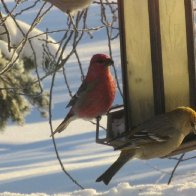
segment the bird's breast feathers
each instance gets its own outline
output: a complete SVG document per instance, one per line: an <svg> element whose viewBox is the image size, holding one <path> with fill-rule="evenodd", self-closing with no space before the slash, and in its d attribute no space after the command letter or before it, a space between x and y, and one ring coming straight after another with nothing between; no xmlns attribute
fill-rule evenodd
<svg viewBox="0 0 196 196"><path fill-rule="evenodd" d="M89 119L105 114L108 111L112 104L115 97L116 87L114 82L112 79L108 80L94 81L91 83L87 85L93 84L95 85L91 85L91 89L90 87L88 88L82 93L73 106L74 111L77 116L82 118Z"/></svg>

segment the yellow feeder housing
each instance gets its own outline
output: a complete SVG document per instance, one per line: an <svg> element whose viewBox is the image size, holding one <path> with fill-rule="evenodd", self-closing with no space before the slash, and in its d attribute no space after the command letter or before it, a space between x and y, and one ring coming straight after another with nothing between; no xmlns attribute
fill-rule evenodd
<svg viewBox="0 0 196 196"><path fill-rule="evenodd" d="M124 78L125 104L128 109L129 122L129 127L135 126L150 118L155 115L174 109L179 106L189 106L196 109L196 80L195 69L194 48L193 17L192 0L125 0L123 1L119 1L120 14L122 54L122 62L124 70Z"/></svg>
<svg viewBox="0 0 196 196"><path fill-rule="evenodd" d="M124 97L124 109L117 112L110 112L108 120L108 131L106 140L98 140L98 143L102 143L107 144L111 137L115 137L119 134L114 134L117 128L111 125L115 120L118 115L118 119L125 118L125 131L131 130L131 128L140 124L156 115L172 110L179 106L189 106L196 110L196 73L194 53L194 42L193 9L192 0L118 0L119 10L120 35L121 39L121 55L123 75ZM194 140L193 149L196 148L195 137L190 137L189 142ZM118 146L118 142L108 144L114 146Z"/></svg>

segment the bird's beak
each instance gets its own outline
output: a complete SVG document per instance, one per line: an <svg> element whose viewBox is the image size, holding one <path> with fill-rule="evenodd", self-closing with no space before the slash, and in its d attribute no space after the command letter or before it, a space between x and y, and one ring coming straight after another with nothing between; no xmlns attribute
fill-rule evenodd
<svg viewBox="0 0 196 196"><path fill-rule="evenodd" d="M107 67L111 65L114 65L114 61L112 59L108 58L107 60L106 58L105 65Z"/></svg>

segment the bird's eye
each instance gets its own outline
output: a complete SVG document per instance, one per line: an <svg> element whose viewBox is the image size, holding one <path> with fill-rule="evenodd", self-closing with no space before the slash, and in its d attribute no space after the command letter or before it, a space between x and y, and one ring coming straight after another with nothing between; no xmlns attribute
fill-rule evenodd
<svg viewBox="0 0 196 196"><path fill-rule="evenodd" d="M104 63L104 61L102 60L97 60L97 63Z"/></svg>
<svg viewBox="0 0 196 196"><path fill-rule="evenodd" d="M191 126L194 130L195 133L196 131L196 122L190 122Z"/></svg>
<svg viewBox="0 0 196 196"><path fill-rule="evenodd" d="M190 121L190 124L193 129L194 134L196 134L196 119L193 120L195 121Z"/></svg>
<svg viewBox="0 0 196 196"><path fill-rule="evenodd" d="M190 122L191 126L192 127L193 127L194 129L195 125L192 121Z"/></svg>

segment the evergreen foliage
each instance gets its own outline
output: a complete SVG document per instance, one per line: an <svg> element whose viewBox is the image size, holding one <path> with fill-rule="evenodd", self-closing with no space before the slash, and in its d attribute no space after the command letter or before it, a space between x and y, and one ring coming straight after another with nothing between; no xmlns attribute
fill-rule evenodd
<svg viewBox="0 0 196 196"><path fill-rule="evenodd" d="M42 91L39 83L35 82L37 79L37 77L33 76L32 72L33 66L33 61L26 59L22 60L18 60L15 64L11 69L0 76L0 129L2 130L6 125L9 119L19 124L23 124L25 120L25 116L31 111L31 106L37 107L40 112L43 116L46 116L49 103L49 98L48 93ZM3 55L0 50L0 70L7 65L9 60Z"/></svg>

